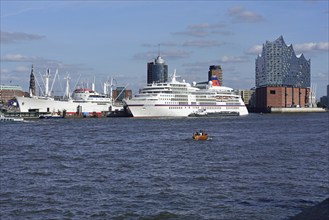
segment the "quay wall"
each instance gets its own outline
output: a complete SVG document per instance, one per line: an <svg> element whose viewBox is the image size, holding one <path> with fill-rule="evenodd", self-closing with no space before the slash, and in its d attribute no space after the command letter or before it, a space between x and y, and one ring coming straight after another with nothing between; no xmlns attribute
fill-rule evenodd
<svg viewBox="0 0 329 220"><path fill-rule="evenodd" d="M326 112L326 110L322 108L302 108L304 107L298 108L278 108L272 107L270 110L271 113L302 113L319 112Z"/></svg>

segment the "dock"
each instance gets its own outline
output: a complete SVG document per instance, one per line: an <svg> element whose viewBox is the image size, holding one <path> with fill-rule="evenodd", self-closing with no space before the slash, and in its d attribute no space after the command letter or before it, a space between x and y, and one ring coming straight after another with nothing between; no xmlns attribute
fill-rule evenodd
<svg viewBox="0 0 329 220"><path fill-rule="evenodd" d="M308 107L308 108L303 107L289 108L281 108L273 107L271 108L270 109L270 113L312 113L327 112L327 110L323 108L312 108Z"/></svg>

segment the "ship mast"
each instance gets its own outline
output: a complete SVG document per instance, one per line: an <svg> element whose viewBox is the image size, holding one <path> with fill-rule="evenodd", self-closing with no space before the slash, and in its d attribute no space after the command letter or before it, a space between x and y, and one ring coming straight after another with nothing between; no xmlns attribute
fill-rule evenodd
<svg viewBox="0 0 329 220"><path fill-rule="evenodd" d="M58 67L56 70L55 76L54 76L52 84L49 92L49 97L53 91L53 85L54 87L55 80L58 74Z"/></svg>
<svg viewBox="0 0 329 220"><path fill-rule="evenodd" d="M71 99L69 89L69 81L71 78L70 79L69 75L68 73L67 77L63 78L66 79L66 83L65 94L64 98L65 96L65 99L70 100Z"/></svg>
<svg viewBox="0 0 329 220"><path fill-rule="evenodd" d="M45 95L46 97L49 96L49 83L50 73L50 69L47 69L47 71L45 77Z"/></svg>
<svg viewBox="0 0 329 220"><path fill-rule="evenodd" d="M91 90L94 91L95 91L95 75L94 77L94 81L93 81Z"/></svg>
<svg viewBox="0 0 329 220"><path fill-rule="evenodd" d="M112 89L113 83L113 79L111 76L110 80L110 84L108 79L104 84L103 82L103 93L112 100L112 93L113 87ZM108 88L108 87L110 87L110 92Z"/></svg>
<svg viewBox="0 0 329 220"><path fill-rule="evenodd" d="M109 94L112 101L113 101L113 95L112 97L113 91L113 77L111 76L110 86L110 90Z"/></svg>

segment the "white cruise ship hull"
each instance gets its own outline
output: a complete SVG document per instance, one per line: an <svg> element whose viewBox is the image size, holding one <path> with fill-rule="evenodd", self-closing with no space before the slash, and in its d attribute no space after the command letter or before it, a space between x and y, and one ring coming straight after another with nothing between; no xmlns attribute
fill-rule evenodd
<svg viewBox="0 0 329 220"><path fill-rule="evenodd" d="M66 111L66 114L76 114L80 108L82 113L100 113L106 111L110 111L112 106L111 103L104 103L82 102L78 102L70 100L71 101L63 101L33 97L32 98L28 97L16 97L21 112L28 112L32 110L37 110L40 112L55 112L62 111L60 112Z"/></svg>
<svg viewBox="0 0 329 220"><path fill-rule="evenodd" d="M187 117L193 114L198 114L200 111L203 114L212 113L216 113L219 115L223 114L224 115L238 115L242 116L244 115L248 115L248 111L245 105L239 105L229 106L224 104L218 105L212 105L206 106L202 105L176 105L148 104L142 105L144 104L134 104L128 100L126 102L129 108L134 117Z"/></svg>

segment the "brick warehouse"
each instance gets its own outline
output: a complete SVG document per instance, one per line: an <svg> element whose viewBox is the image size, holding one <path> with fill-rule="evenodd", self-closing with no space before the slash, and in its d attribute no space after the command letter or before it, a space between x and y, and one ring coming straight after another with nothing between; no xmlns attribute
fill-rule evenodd
<svg viewBox="0 0 329 220"><path fill-rule="evenodd" d="M23 89L19 86L5 85L0 85L0 102L6 103L8 101L16 97L17 96L22 96L27 95L21 90Z"/></svg>
<svg viewBox="0 0 329 220"><path fill-rule="evenodd" d="M268 41L263 45L262 53L256 58L256 90L255 94L256 102L256 111L269 111L271 107L281 108L300 107L307 107L310 103L310 60L306 60L303 54L296 56L292 45L287 46L284 41L282 35L278 39L272 42Z"/></svg>
<svg viewBox="0 0 329 220"><path fill-rule="evenodd" d="M281 87L275 86L276 87L270 86L266 87L256 88L256 97L257 107L261 109L266 109L270 107L299 107L297 106L303 107L307 106L309 102L309 97L310 89L308 88Z"/></svg>

